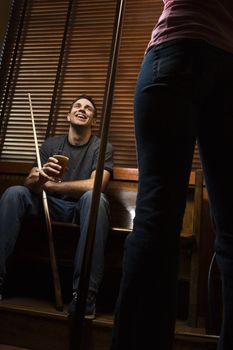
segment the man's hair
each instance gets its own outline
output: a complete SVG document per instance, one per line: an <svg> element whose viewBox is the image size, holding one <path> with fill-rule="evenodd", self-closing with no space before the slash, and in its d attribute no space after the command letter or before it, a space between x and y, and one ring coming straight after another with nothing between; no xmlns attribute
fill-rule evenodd
<svg viewBox="0 0 233 350"><path fill-rule="evenodd" d="M88 99L86 100L90 101L94 108L94 118L97 118L97 108L95 103L92 97L88 95L84 94L81 95L74 99L70 107L70 112L72 108L75 103L76 102L81 99Z"/></svg>

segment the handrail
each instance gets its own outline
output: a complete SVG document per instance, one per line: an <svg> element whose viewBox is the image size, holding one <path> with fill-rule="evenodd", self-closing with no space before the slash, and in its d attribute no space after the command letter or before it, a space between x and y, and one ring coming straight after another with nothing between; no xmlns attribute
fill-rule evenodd
<svg viewBox="0 0 233 350"><path fill-rule="evenodd" d="M26 175L27 176L33 165L33 163L18 162L12 161L1 161L0 159L0 173ZM133 181L137 182L138 180L138 168L137 168L114 166L113 169L113 177L112 175L113 180L126 181ZM189 185L194 185L195 183L195 170L194 170L190 172Z"/></svg>
<svg viewBox="0 0 233 350"><path fill-rule="evenodd" d="M117 18L115 30L115 34L113 38L112 49L113 55L110 68L107 89L101 132L99 153L93 190L91 206L89 214L89 219L86 243L82 265L79 282L78 298L77 299L74 316L71 325L71 336L69 350L76 350L81 349L82 343L82 335L84 315L88 288L91 265L93 245L94 245L95 229L99 205L105 157L111 114L112 103L114 91L114 83L116 72L119 47L124 7L124 0L119 0L117 6Z"/></svg>

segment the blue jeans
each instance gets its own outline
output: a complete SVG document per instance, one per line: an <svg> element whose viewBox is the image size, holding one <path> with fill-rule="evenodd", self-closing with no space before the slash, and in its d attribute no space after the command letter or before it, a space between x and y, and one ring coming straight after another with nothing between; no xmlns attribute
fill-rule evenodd
<svg viewBox="0 0 233 350"><path fill-rule="evenodd" d="M197 140L208 192L212 214L216 223L216 252L223 279L224 319L218 350L233 350L233 234L232 205L233 193L231 163L233 152L233 55L211 46L204 42L197 40L182 39L168 42L153 47L145 56L138 79L135 96L135 127L139 172L139 186L133 232L126 240L121 284L116 308L111 350L132 350L143 349L172 350L176 312L176 293L179 247L179 239L186 202L186 196L195 145Z"/></svg>
<svg viewBox="0 0 233 350"><path fill-rule="evenodd" d="M3 194L0 201L0 214L1 218L0 223L0 276L6 275L6 265L8 257L12 254L23 220L42 215L42 213L40 197L32 193L27 187L21 186L11 186ZM73 290L78 290L78 285L86 238L88 222L88 215L91 204L92 192L88 191L81 196L79 200L75 201L68 201L56 198L51 196L47 196L51 219L56 221L67 222L80 223L80 239L76 251L74 261ZM109 204L106 196L102 193L100 199L99 207L96 224L95 239L93 250L92 263L89 286L89 289L97 293L102 280L104 265L104 251L109 228Z"/></svg>

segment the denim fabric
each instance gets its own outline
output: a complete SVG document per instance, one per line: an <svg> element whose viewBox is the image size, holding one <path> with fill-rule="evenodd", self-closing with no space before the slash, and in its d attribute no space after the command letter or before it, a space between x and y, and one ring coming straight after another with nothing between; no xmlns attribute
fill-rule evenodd
<svg viewBox="0 0 233 350"><path fill-rule="evenodd" d="M194 148L197 140L210 201L212 214L216 222L216 250L217 256L225 257L221 270L224 276L226 270L233 279L233 268L228 269L227 266L233 266L233 237L232 204L233 192L231 166L231 160L233 153L233 56L198 40L181 39L164 43L153 47L144 58L138 78L135 95L135 127L139 172L139 186L133 232L126 241L121 284L116 309L111 350L128 350L147 349L172 350L176 310L176 293L179 247L179 238L185 206L187 189L192 163ZM223 323L223 327L219 349L224 350L233 349L233 338L229 336L233 331L233 312L227 321ZM224 291L232 297L224 298L225 308L233 309L233 284L225 284ZM230 344L227 348L220 344Z"/></svg>
<svg viewBox="0 0 233 350"><path fill-rule="evenodd" d="M19 233L22 222L24 218L31 218L34 216L36 216L39 210L39 201L37 196L33 194L28 188L21 186L11 186L2 194L0 202L0 217L1 215L0 224L0 275L4 276L6 273L6 262L8 258L12 253Z"/></svg>
<svg viewBox="0 0 233 350"><path fill-rule="evenodd" d="M6 275L6 265L8 257L13 253L14 248L20 229L23 220L38 216L42 213L39 197L31 192L27 187L21 186L11 186L3 194L0 201L0 212L1 216L0 225L0 276ZM73 287L76 291L78 287L79 277L85 245L90 206L91 204L92 192L88 191L81 196L79 200L73 202L59 199L51 196L47 196L51 219L64 222L80 223L80 236L79 243L77 247L74 262L74 270ZM104 264L104 252L106 240L109 229L109 204L105 195L101 193L97 218L95 237L95 241L93 249L92 265L89 285L89 289L97 293L102 279Z"/></svg>

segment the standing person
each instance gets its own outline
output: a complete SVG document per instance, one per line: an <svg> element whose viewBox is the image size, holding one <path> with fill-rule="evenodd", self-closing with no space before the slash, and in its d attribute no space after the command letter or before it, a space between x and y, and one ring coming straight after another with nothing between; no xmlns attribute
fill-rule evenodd
<svg viewBox="0 0 233 350"><path fill-rule="evenodd" d="M74 263L73 288L73 299L69 307L69 312L73 313L75 309L75 301L77 297L77 293L88 224L88 214L91 204L92 193L96 172L100 140L97 136L92 134L92 125L96 123L97 113L96 105L90 96L82 95L73 102L67 117L69 124L68 135L61 135L48 138L41 146L40 153L42 168L33 167L25 181L24 186L11 186L3 194L0 201L0 287L2 292L6 269L6 263L8 258L12 253L23 220L43 213L40 209L40 195L42 191L46 190L51 219L64 222L80 223L80 237L75 256ZM99 208L97 217L93 255L86 309L86 316L93 319L95 315L96 296L102 279L104 264L104 250L109 228L109 204L104 192L109 182L113 166L112 147L108 142L106 152L102 183L102 192L100 197ZM66 155L69 159L68 167L61 182L57 180L61 167L53 156L57 154Z"/></svg>
<svg viewBox="0 0 233 350"><path fill-rule="evenodd" d="M152 33L138 78L135 96L135 127L138 157L139 177L139 186L133 232L128 237L125 247L122 278L116 309L111 350L135 350L140 349L170 350L173 346L174 330L176 314L176 291L179 249L179 238L186 201L186 195L196 139L197 140L212 212L216 223L216 243L215 247L223 283L224 316L218 350L233 350L233 235L232 204L233 194L231 164L233 147L233 0L164 0L164 9Z"/></svg>

